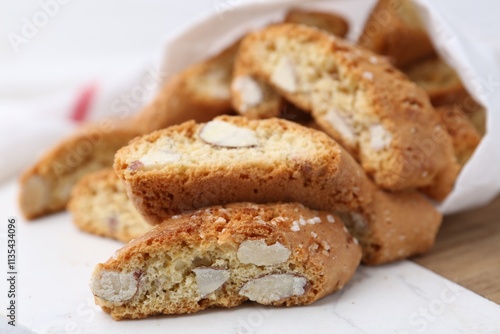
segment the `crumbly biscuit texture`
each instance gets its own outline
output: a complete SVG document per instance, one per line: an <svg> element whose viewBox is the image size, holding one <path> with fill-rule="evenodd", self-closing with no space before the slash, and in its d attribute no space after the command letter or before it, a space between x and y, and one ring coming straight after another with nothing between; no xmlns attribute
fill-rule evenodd
<svg viewBox="0 0 500 334"><path fill-rule="evenodd" d="M65 209L73 186L85 175L92 172L111 167L113 163L113 158L116 151L127 144L131 139L141 134L138 130L126 123L118 122L114 128L103 127L103 123L88 125L77 130L75 134L63 140L40 158L33 166L23 173L19 181L20 185L19 204L23 214L28 220Z"/></svg>
<svg viewBox="0 0 500 334"><path fill-rule="evenodd" d="M74 224L81 230L85 232L101 236L118 240L126 243L133 239L141 236L152 228L137 211L127 196L124 184L116 175L113 169L109 168L104 170L87 175L75 185L68 206L68 210L72 215Z"/></svg>
<svg viewBox="0 0 500 334"><path fill-rule="evenodd" d="M425 29L411 0L379 0L369 16L365 24L364 29L358 40L358 44L363 47L381 55L387 56L398 68L403 68L419 60L435 55L435 50L429 37Z"/></svg>
<svg viewBox="0 0 500 334"><path fill-rule="evenodd" d="M432 244L442 217L423 196L415 192L388 194L378 189L366 176L357 163L330 138L323 133L281 119L249 120L242 117L223 116L205 124L187 123L140 138L117 153L115 167L118 174L126 183L130 197L148 220L157 225L165 219L188 210L240 201L250 201L260 203L297 201L315 209L358 214L365 223L361 231L357 230L358 225L352 225L352 233L361 235L360 242L363 247L365 263L378 264L392 261L421 252ZM151 164L149 156L165 157ZM429 231L425 233L412 235L414 230ZM399 237L404 238L406 242L399 242ZM396 200L401 195L405 200Z"/></svg>
<svg viewBox="0 0 500 334"><path fill-rule="evenodd" d="M346 211L360 206L362 202L370 200L372 185L353 158L325 134L282 119L252 120L236 116L221 116L207 123L188 122L141 137L116 153L114 168L119 177L125 181L129 196L139 210L151 224L158 224L166 218L184 211L214 205L245 201L265 203L298 201L314 209Z"/></svg>
<svg viewBox="0 0 500 334"><path fill-rule="evenodd" d="M299 204L284 204L258 205L247 203L241 203L209 208L180 215L164 222L142 237L133 241L115 253L107 262L97 265L90 284L96 302L115 319L140 318L158 314L175 314L192 313L211 307L234 307L248 300L267 305L285 306L306 305L342 288L354 273L361 259L361 251L355 240L345 229L340 218L327 212L312 211ZM297 223L301 229L293 228Z"/></svg>
<svg viewBox="0 0 500 334"><path fill-rule="evenodd" d="M451 190L452 184L440 181L440 175L445 169L450 176L455 162L451 140L434 111L425 92L410 81L383 58L318 30L299 25L282 24L272 26L250 34L242 41L235 65L235 81L241 71L268 83L285 98L303 110L310 111L319 125L353 155L379 186L392 191L426 187L439 189L439 201Z"/></svg>

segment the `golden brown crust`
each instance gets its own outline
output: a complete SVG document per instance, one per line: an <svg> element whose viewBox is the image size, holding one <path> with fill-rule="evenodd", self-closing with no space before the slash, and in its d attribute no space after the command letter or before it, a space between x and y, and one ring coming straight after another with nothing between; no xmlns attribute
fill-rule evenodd
<svg viewBox="0 0 500 334"><path fill-rule="evenodd" d="M273 26L250 34L242 41L235 65L235 76L245 72L269 83L284 97L302 109L311 111L318 124L355 156L369 175L383 188L393 191L428 186L439 189L439 201L453 188L448 181L441 183L437 182L438 176L443 170L451 170L455 164L451 140L442 126L425 93L382 58L315 29L297 25L283 24ZM296 87L291 91L280 86L273 78L283 61L287 60L294 71ZM391 140L380 147L381 139L372 134L373 127L380 136L387 135ZM454 180L456 173L447 173Z"/></svg>
<svg viewBox="0 0 500 334"><path fill-rule="evenodd" d="M457 73L447 64L437 57L432 57L413 64L404 70L404 72L409 78L425 90L434 106L440 106L453 104L465 98L468 94Z"/></svg>
<svg viewBox="0 0 500 334"><path fill-rule="evenodd" d="M345 37L349 29L348 22L341 16L337 14L324 12L310 11L296 8L288 11L285 17L284 22L288 23L301 24L317 28L339 37Z"/></svg>
<svg viewBox="0 0 500 334"><path fill-rule="evenodd" d="M239 40L218 54L202 62L193 65L169 79L155 98L153 102L142 110L136 117L137 124L141 127L143 133L146 133L190 120L201 122L207 121L219 115L232 113L229 88L230 84L234 58L239 46Z"/></svg>
<svg viewBox="0 0 500 334"><path fill-rule="evenodd" d="M119 177L125 181L130 198L135 201L135 205L150 223L157 224L167 217L185 211L207 206L246 201L260 203L270 203L284 201L298 201L314 209L348 211L359 206L361 202L370 200L371 184L353 158L324 133L305 128L297 124L280 119L250 120L242 117L220 116L215 119L241 127L262 132L259 136L264 146L276 144L273 148L285 151L280 153L258 147L251 147L239 149L218 148L204 142L198 135L204 125L188 122L149 134L135 140L117 152L114 167ZM173 145L170 149L187 160L181 160L161 168L149 170L135 169L135 164L146 151L157 150L164 140L168 140ZM216 167L205 160L205 153L207 157L219 154L221 158ZM199 148L200 154L192 161L189 154L193 150L190 146ZM307 147L301 148L301 143Z"/></svg>
<svg viewBox="0 0 500 334"><path fill-rule="evenodd" d="M81 230L85 232L101 236L118 240L126 243L133 239L141 236L152 228L137 211L128 198L126 192L125 187L116 175L113 169L109 168L88 175L84 177L74 186L68 206L68 211L72 214L74 224Z"/></svg>
<svg viewBox="0 0 500 334"><path fill-rule="evenodd" d="M377 4L372 11L358 40L359 45L376 53L389 57L398 68L402 68L416 61L430 56L435 55L435 50L410 0L379 0Z"/></svg>
<svg viewBox="0 0 500 334"><path fill-rule="evenodd" d="M299 204L284 204L258 205L247 203L241 203L219 207L215 207L184 214L166 221L142 237L131 242L117 252L106 262L97 266L93 276L93 282L106 272L121 273L125 272L136 273L139 279L137 293L127 302L112 302L96 296L96 303L116 319L141 318L156 314L172 314L193 313L209 307L234 307L249 299L239 293L246 282L272 274L287 274L308 279L305 291L287 298L271 301L265 304L293 306L309 304L343 287L353 274L359 263L361 252L355 240L346 232L339 217L326 212L312 211ZM269 246L278 243L290 251L289 257L282 262L266 265L243 262L237 252L242 242L262 240ZM199 295L192 270L197 267L227 270L229 276L221 287L205 297ZM151 269L160 267L173 280L181 273L175 287L168 280L163 282L161 273ZM159 290L163 289L163 293L155 293L149 283L154 281ZM184 263L180 271L175 269L179 260ZM203 254L203 259L194 260L198 254ZM173 288L181 293L173 293ZM148 303L144 302L148 294Z"/></svg>
<svg viewBox="0 0 500 334"><path fill-rule="evenodd" d="M477 130L460 107L457 105L449 105L436 108L436 112L440 115L442 121L453 140L454 149L457 160L462 167L464 165L472 155L474 151L481 141L481 136Z"/></svg>
<svg viewBox="0 0 500 334"><path fill-rule="evenodd" d="M20 189L19 200L21 211L27 219L33 219L51 213L63 210L66 206L73 185L82 177L88 173L112 166L114 154L119 148L127 144L127 142L141 133L128 123L115 122L111 121L88 125L80 129L73 135L63 140L40 158L36 164L23 173L20 179Z"/></svg>

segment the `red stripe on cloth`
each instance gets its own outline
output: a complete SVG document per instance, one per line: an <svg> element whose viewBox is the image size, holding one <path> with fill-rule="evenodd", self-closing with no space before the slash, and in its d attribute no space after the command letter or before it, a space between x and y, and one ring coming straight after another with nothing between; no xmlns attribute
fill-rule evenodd
<svg viewBox="0 0 500 334"><path fill-rule="evenodd" d="M84 88L80 93L71 112L70 116L71 120L76 122L80 122L84 121L87 117L89 113L92 100L96 92L97 88L95 83Z"/></svg>

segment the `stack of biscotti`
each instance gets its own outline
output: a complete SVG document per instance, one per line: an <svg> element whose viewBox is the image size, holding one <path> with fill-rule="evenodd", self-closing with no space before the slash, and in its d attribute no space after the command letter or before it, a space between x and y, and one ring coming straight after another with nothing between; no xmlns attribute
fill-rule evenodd
<svg viewBox="0 0 500 334"><path fill-rule="evenodd" d="M308 210L297 203L260 205L249 203L240 203L224 206L215 206L187 213L168 219L143 236L129 243L106 262L97 266L92 276L90 285L97 304L116 319L141 318L157 314L173 314L192 313L210 307L234 307L248 300L267 305L307 305L343 287L357 268L361 255L360 247L344 228L339 217L326 212ZM307 222L298 231L293 226L303 221Z"/></svg>
<svg viewBox="0 0 500 334"><path fill-rule="evenodd" d="M324 294L308 296L306 287L316 280L304 270L295 271L304 264L295 261L291 268L287 254L294 254L293 246L287 246L293 237L302 239L305 231L309 242L300 243L298 247L312 253L333 251L330 244L314 243L319 234L307 227L337 224L362 251L361 260L367 264L382 264L424 252L432 246L441 221L441 216L419 190L440 201L451 191L458 169L451 138L431 104L427 95L386 60L320 30L296 24L277 24L249 34L241 41L235 58L231 90L233 107L244 116L219 116L205 123L186 122L135 139L116 153L114 167L136 209L146 221L156 227L147 234L128 244L106 263L97 267L91 284L97 302L116 319L137 318L159 313L191 313L210 306L232 307L248 299L264 304L283 305L301 305L314 301ZM220 206L243 206L266 211L286 203L299 203L305 207L295 207L292 211L302 213L289 218L291 211L269 219L264 213L247 220L252 226L244 237L228 245L224 236L240 233L228 231L227 224L235 219L241 224L241 216L230 210L221 215ZM318 130L272 116L280 115L283 103L290 103L313 118ZM242 248L257 257L249 262L265 272L245 266ZM284 235L278 246L276 240L263 240L264 236L280 230ZM334 258L348 256L351 275L359 260L348 254L336 254ZM173 284L160 275L157 268L166 268L166 276L176 276ZM270 261L265 257L283 252L282 260ZM431 152L420 145L427 140L432 140ZM326 258L322 265L324 271L331 258ZM203 219L194 226L185 219L197 221Z"/></svg>
<svg viewBox="0 0 500 334"><path fill-rule="evenodd" d="M386 263L426 251L432 246L442 217L423 196L415 191L392 193L381 190L372 182L350 154L325 133L288 121L275 118L264 120L250 120L236 116L220 116L207 123L186 122L136 139L117 152L114 168L120 179L124 181L129 197L146 220L156 226L152 231L127 245L104 264L98 265L92 277L91 287L98 303L116 319L139 318L155 314L191 313L212 306L233 307L248 299L267 305L306 305L342 287L355 270L361 257L366 264ZM238 210L252 211L250 217Z"/></svg>
<svg viewBox="0 0 500 334"><path fill-rule="evenodd" d="M62 179L48 167L65 158L59 154L49 155L22 179L21 204L26 216L31 218L64 208L67 202L75 224L82 231L128 243L105 263L97 265L90 286L97 304L116 319L147 317L151 315L191 313L210 307L234 307L248 300L267 305L307 305L345 286L360 262L374 266L421 254L432 247L442 218L428 198L441 202L452 190L460 169L473 153L481 138L473 120L480 120L481 107L473 101L467 109L455 104L469 98L455 72L437 57L431 42L408 0L381 0L372 12L358 46L342 39L348 31L347 21L336 14L291 9L282 21L245 35L216 56L193 65L168 80L154 101L137 115L111 130L89 158L70 167ZM374 36L369 28L382 9L395 17ZM80 146L82 136L58 146L70 150ZM114 169L109 168L114 155Z"/></svg>

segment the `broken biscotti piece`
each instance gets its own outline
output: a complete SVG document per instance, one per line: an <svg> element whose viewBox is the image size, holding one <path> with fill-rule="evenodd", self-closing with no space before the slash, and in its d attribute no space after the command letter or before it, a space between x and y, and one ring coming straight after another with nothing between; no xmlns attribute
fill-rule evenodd
<svg viewBox="0 0 500 334"><path fill-rule="evenodd" d="M237 202L271 203L278 202L300 202L311 208L333 211L347 211L359 207L363 201L368 201L372 185L353 158L324 133L281 119L251 120L237 116L220 116L207 123L197 124L191 121L143 136L117 152L114 167L119 177L125 182L129 196L143 216L152 224L159 224L166 218L184 211L208 206Z"/></svg>
<svg viewBox="0 0 500 334"><path fill-rule="evenodd" d="M119 250L106 262L97 266L92 276L90 285L96 302L115 319L140 318L158 314L175 314L192 313L211 307L234 307L248 300L267 305L283 306L306 305L342 288L355 272L361 257L361 251L355 239L348 233L339 217L326 212L312 211L299 204L258 205L247 203L241 203L219 207L213 207L173 217Z"/></svg>
<svg viewBox="0 0 500 334"><path fill-rule="evenodd" d="M404 68L404 73L408 76L410 80L414 82L425 90L434 106L442 106L456 103L465 98L468 94L463 85L459 76L452 68L439 58L433 57L416 63L405 69Z"/></svg>
<svg viewBox="0 0 500 334"><path fill-rule="evenodd" d="M442 216L418 191L390 193L378 190L373 192L372 201L354 212L340 213L341 217L352 235L356 237L363 249L363 263L370 265L377 265L391 262L427 252L433 245L442 221Z"/></svg>
<svg viewBox="0 0 500 334"><path fill-rule="evenodd" d="M239 46L239 40L218 54L206 60L191 66L170 78L150 105L146 106L136 117L136 121L142 132L146 133L190 120L194 120L200 122L207 121L219 115L231 113L230 85L235 54Z"/></svg>
<svg viewBox="0 0 500 334"><path fill-rule="evenodd" d="M363 31L358 40L357 44L378 54L386 56L400 69L416 61L430 56L435 55L435 50L429 37L418 15L418 13L411 0L379 0L366 22Z"/></svg>
<svg viewBox="0 0 500 334"><path fill-rule="evenodd" d="M249 35L242 41L235 65L235 81L242 72L266 82L288 100L303 110L310 111L318 124L352 154L380 187L394 191L428 186L433 197L440 200L450 191L458 171L454 157L451 140L434 111L425 93L385 60L367 51L318 30L299 25L282 24L272 26ZM450 180L443 180L441 175L445 170Z"/></svg>
<svg viewBox="0 0 500 334"><path fill-rule="evenodd" d="M68 204L68 209L73 217L73 221L78 228L85 232L118 240L126 243L133 239L143 235L152 228L137 211L127 196L124 184L116 175L113 169L107 169L90 174L86 176L76 184L72 192L71 198Z"/></svg>
<svg viewBox="0 0 500 334"><path fill-rule="evenodd" d="M472 155L474 151L481 141L481 135L458 104L445 106L437 107L436 111L441 118L442 122L446 127L453 141L455 155L459 164L462 166L467 162Z"/></svg>
<svg viewBox="0 0 500 334"><path fill-rule="evenodd" d="M245 74L244 69L240 69L239 73L233 79L231 86L231 101L234 108L239 114L251 119L261 119L281 116L279 115L286 106L287 102L268 84L262 80ZM284 22L289 23L302 24L308 26L317 28L326 32L343 38L347 34L348 28L348 24L346 20L340 16L332 13L307 11L299 9L292 9L285 16Z"/></svg>
<svg viewBox="0 0 500 334"><path fill-rule="evenodd" d="M285 16L284 22L287 23L301 24L319 29L339 37L345 37L349 29L349 26L345 18L337 14L329 12L311 11L296 8L288 11Z"/></svg>
<svg viewBox="0 0 500 334"><path fill-rule="evenodd" d="M200 121L207 121L218 115L231 112L231 106L229 89L234 58L239 44L235 43L214 57L190 67L169 79L151 104L133 118L118 122L113 128L100 124L88 126L71 137L61 142L45 155L20 178L21 187L20 202L21 210L27 219L31 219L64 209L73 185L86 174L111 166L116 150L124 145L133 137L192 119Z"/></svg>
<svg viewBox="0 0 500 334"><path fill-rule="evenodd" d="M63 210L68 202L72 188L84 175L105 168L112 166L115 152L120 148L125 145L133 138L141 134L134 126L119 121L115 124L99 123L82 127L72 136L63 140L39 159L36 164L22 174L20 181L20 191L19 200L21 211L27 219L33 219L51 213Z"/></svg>
<svg viewBox="0 0 500 334"><path fill-rule="evenodd" d="M187 211L213 205L249 201L259 203L288 202L300 202L314 209L342 212L346 214L356 213L357 220L365 223L352 225L351 233L359 235L364 254L364 263L378 264L396 260L425 251L433 244L442 217L426 199L416 192L396 193L392 194L381 191L368 179L358 164L333 140L323 133L282 119L248 120L242 117L223 116L205 124L186 123L139 138L117 153L115 167L118 174L125 181L129 196L141 212L150 222L157 224L174 215Z"/></svg>

